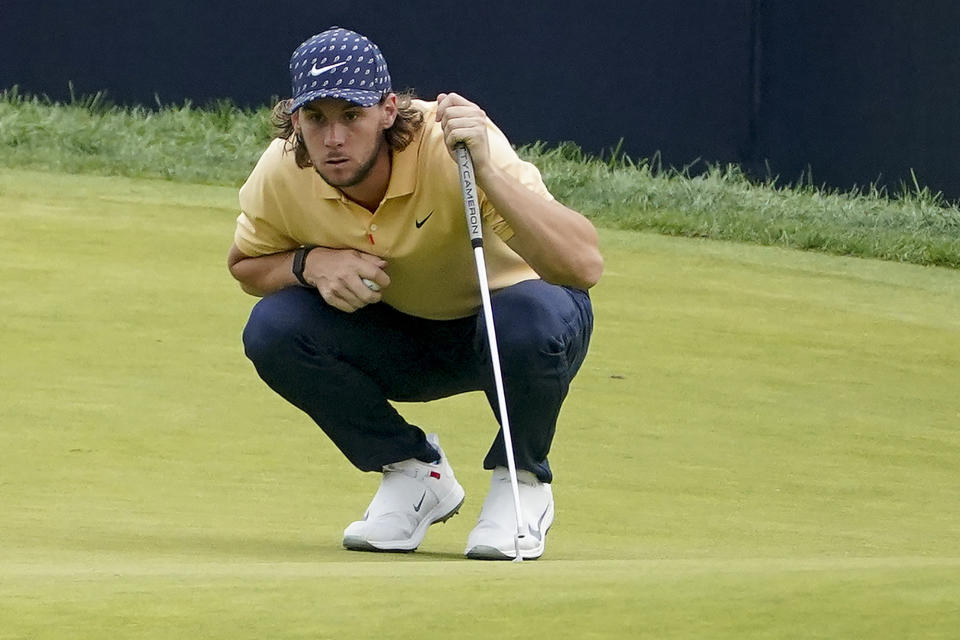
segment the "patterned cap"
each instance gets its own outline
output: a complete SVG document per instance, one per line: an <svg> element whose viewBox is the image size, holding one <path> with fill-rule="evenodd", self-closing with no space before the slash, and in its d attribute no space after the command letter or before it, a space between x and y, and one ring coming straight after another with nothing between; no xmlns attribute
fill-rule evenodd
<svg viewBox="0 0 960 640"><path fill-rule="evenodd" d="M308 39L295 50L290 61L293 99L290 108L291 113L308 102L325 97L340 98L365 107L377 104L383 96L391 91L391 82L386 63L378 47L363 35L338 27L331 28Z"/></svg>

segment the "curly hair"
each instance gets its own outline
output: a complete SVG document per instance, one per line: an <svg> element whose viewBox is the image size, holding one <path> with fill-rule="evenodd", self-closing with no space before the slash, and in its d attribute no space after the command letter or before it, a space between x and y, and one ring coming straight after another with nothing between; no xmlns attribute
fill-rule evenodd
<svg viewBox="0 0 960 640"><path fill-rule="evenodd" d="M392 126L384 132L387 142L391 148L400 152L408 146L422 126L424 119L422 113L411 104L416 97L411 91L397 94L397 116ZM274 107L271 116L275 137L287 140L286 148L293 151L297 166L301 168L311 167L312 163L301 136L295 133L289 108L291 99L279 100ZM387 96L381 99L380 105L386 100Z"/></svg>

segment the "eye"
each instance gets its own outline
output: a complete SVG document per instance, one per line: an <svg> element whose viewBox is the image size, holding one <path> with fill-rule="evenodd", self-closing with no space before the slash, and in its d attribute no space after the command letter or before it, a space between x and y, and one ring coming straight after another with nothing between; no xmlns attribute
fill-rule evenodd
<svg viewBox="0 0 960 640"><path fill-rule="evenodd" d="M345 120L352 122L358 120L360 117L360 113L357 111L346 111L344 115Z"/></svg>

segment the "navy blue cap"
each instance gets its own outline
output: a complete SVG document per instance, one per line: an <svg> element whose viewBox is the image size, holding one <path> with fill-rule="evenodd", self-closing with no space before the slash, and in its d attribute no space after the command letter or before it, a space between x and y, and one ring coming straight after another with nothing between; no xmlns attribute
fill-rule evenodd
<svg viewBox="0 0 960 640"><path fill-rule="evenodd" d="M293 100L289 108L291 112L314 100L327 97L338 98L366 107L376 105L391 89L391 82L385 59L377 46L364 36L352 31L338 27L331 28L308 39L295 50L290 61Z"/></svg>

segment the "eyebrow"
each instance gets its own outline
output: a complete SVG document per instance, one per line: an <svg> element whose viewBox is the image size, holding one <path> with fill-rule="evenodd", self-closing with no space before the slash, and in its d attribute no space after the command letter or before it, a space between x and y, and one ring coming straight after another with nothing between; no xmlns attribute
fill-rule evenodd
<svg viewBox="0 0 960 640"><path fill-rule="evenodd" d="M365 108L361 105L344 100L339 101L342 105L339 110L342 112L357 109L361 110ZM314 113L322 113L322 111L311 102L303 106L302 109L307 112Z"/></svg>

